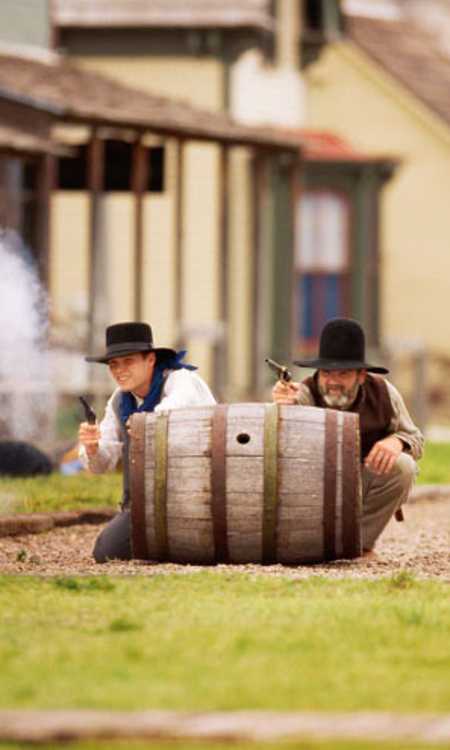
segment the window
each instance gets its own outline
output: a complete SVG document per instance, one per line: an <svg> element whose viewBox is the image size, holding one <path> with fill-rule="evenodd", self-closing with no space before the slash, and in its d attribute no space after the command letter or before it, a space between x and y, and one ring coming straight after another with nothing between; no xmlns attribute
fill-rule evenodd
<svg viewBox="0 0 450 750"><path fill-rule="evenodd" d="M303 7L303 23L304 31L308 34L314 33L321 34L325 39L328 33L335 34L341 30L342 24L342 12L338 0L304 0Z"/></svg>
<svg viewBox="0 0 450 750"><path fill-rule="evenodd" d="M322 31L323 27L323 10L322 3L317 0L307 0L303 5L304 27L309 30Z"/></svg>
<svg viewBox="0 0 450 750"><path fill-rule="evenodd" d="M343 31L343 14L339 4L339 0L304 0L302 6L303 12L302 36L301 40L302 52L301 56L303 65L306 66L317 59L323 46L332 39L339 38Z"/></svg>
<svg viewBox="0 0 450 750"><path fill-rule="evenodd" d="M148 190L151 192L164 192L165 188L165 150L164 146L157 146L149 148L149 181Z"/></svg>
<svg viewBox="0 0 450 750"><path fill-rule="evenodd" d="M127 191L131 190L132 159L133 151L133 146L130 142L115 140L105 141L104 162L104 182L103 189L108 192L117 191Z"/></svg>
<svg viewBox="0 0 450 750"><path fill-rule="evenodd" d="M58 175L57 186L59 190L87 190L87 149L86 145L80 145L76 150L76 155L73 157L63 157L58 159Z"/></svg>
<svg viewBox="0 0 450 750"><path fill-rule="evenodd" d="M103 190L107 192L118 191L128 191L132 189L131 183L133 152L133 144L125 141L107 140L105 144L104 179ZM82 145L77 148L76 156L68 158L60 158L58 168L58 190L88 190L88 145ZM165 179L165 150L163 146L147 148L148 161L148 177L147 192L163 192Z"/></svg>
<svg viewBox="0 0 450 750"><path fill-rule="evenodd" d="M330 318L348 315L349 299L349 267L348 204L344 195L330 191L306 191L301 198L298 210L299 232L299 244L296 250L295 267L296 271L297 335L302 345L315 344L325 322Z"/></svg>

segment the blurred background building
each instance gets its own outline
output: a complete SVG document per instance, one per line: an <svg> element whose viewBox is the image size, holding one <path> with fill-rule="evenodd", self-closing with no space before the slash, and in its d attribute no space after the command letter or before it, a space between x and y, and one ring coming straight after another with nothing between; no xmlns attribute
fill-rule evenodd
<svg viewBox="0 0 450 750"><path fill-rule="evenodd" d="M410 395L413 409L422 423L448 420L449 406L448 372L450 363L446 319L449 290L449 267L448 241L450 226L447 196L450 185L450 107L448 95L450 84L450 3L445 0L345 0L341 6L344 13L346 37L328 45L319 59L309 67L306 74L309 94L308 121L312 127L330 127L368 153L378 153L380 149L396 155L401 165L383 193L381 204L379 278L379 319L383 345L390 353L394 376Z"/></svg>
<svg viewBox="0 0 450 750"><path fill-rule="evenodd" d="M3 210L0 225L17 229L35 257L50 298L50 334L58 389L74 394L79 390L105 394L110 386L103 368L86 369L82 358L85 351L102 345L104 326L120 320L144 318L153 325L157 344L184 347L222 400L265 398L272 376L263 363L267 355L285 361L316 348L319 331L327 318L346 314L362 321L371 347L393 367L394 378L404 389L419 421L445 422L450 416L446 383L449 364L444 321L448 282L447 252L450 218L446 203L450 133L449 83L450 3L443 0L243 0L239 2L118 0L3 0L0 10L0 186Z"/></svg>

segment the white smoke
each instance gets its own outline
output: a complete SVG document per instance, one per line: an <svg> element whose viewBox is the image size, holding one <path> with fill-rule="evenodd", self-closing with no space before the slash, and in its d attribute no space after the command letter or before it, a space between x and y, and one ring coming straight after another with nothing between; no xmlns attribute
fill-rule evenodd
<svg viewBox="0 0 450 750"><path fill-rule="evenodd" d="M51 393L49 356L47 347L48 321L48 297L40 281L34 260L17 233L10 230L2 230L0 235L0 436L25 440L36 439L48 432L48 418L52 409L53 399Z"/></svg>

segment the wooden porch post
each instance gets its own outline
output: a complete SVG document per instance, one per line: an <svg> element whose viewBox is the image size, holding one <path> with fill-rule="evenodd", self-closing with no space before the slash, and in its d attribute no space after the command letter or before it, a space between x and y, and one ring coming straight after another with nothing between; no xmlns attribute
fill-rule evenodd
<svg viewBox="0 0 450 750"><path fill-rule="evenodd" d="M297 299L295 266L298 249L300 246L300 232L301 230L299 218L299 208L302 197L302 193L304 162L297 159L293 162L292 179L293 184L292 189L292 202L294 235L294 248L293 252L294 264L292 279L293 290L292 295L292 348L293 353L297 355L297 349L299 338L299 321L300 319Z"/></svg>
<svg viewBox="0 0 450 750"><path fill-rule="evenodd" d="M300 229L298 216L298 212L301 196L301 172L300 161L294 154L290 166L290 196L292 231L292 256L290 295L290 321L287 322L290 324L290 355L297 355L299 336L299 314L297 292L296 259L300 238Z"/></svg>
<svg viewBox="0 0 450 750"><path fill-rule="evenodd" d="M176 141L176 174L174 208L175 234L174 275L174 315L176 327L176 348L183 348L185 344L183 327L184 325L184 306L183 302L184 286L184 254L183 250L184 242L184 160L185 140L178 138Z"/></svg>
<svg viewBox="0 0 450 750"><path fill-rule="evenodd" d="M220 242L217 287L219 300L218 307L219 330L214 347L214 386L220 398L224 401L228 380L228 358L229 294L229 147L223 144L220 148L219 181Z"/></svg>
<svg viewBox="0 0 450 750"><path fill-rule="evenodd" d="M50 281L49 272L49 255L50 237L51 205L51 193L54 185L56 162L55 158L51 154L46 154L39 158L37 166L37 245L36 249L38 260L38 265L40 277L46 288L48 289Z"/></svg>
<svg viewBox="0 0 450 750"><path fill-rule="evenodd" d="M265 220L268 207L269 176L268 172L267 155L261 151L255 151L252 166L253 220L253 269L252 273L253 281L252 297L253 301L252 308L253 312L251 328L253 332L251 365L252 381L254 390L253 397L258 399L261 394L265 381L263 367L264 357L271 355L266 350L265 343L267 339L266 318L264 313L265 299L265 280L266 242L267 242Z"/></svg>
<svg viewBox="0 0 450 750"><path fill-rule="evenodd" d="M148 158L148 151L142 140L142 134L139 134L133 146L132 185L132 190L134 194L134 213L135 217L134 234L134 317L137 321L142 320L143 312L143 285L142 281L143 273L143 235L144 223L143 202L148 182L149 173Z"/></svg>
<svg viewBox="0 0 450 750"><path fill-rule="evenodd" d="M103 189L104 171L104 143L99 136L96 130L93 130L91 139L88 145L88 188L90 193L89 222L88 293L88 350L93 351L95 346L102 343L103 327L101 331L104 321L99 320L99 305L97 294L104 283L104 269L100 268L101 264L100 244L101 240L100 202Z"/></svg>
<svg viewBox="0 0 450 750"><path fill-rule="evenodd" d="M2 153L0 156L0 227L20 232L22 222L21 218L22 208L20 180L20 163L16 154Z"/></svg>

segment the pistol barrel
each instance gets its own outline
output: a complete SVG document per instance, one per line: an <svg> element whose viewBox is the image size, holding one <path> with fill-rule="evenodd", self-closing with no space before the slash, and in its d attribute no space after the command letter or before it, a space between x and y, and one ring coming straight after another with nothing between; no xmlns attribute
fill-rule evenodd
<svg viewBox="0 0 450 750"><path fill-rule="evenodd" d="M272 369L277 373L279 380L284 380L282 381L288 382L292 380L292 375L286 366L280 364L270 358L266 358L265 361L269 366Z"/></svg>
<svg viewBox="0 0 450 750"><path fill-rule="evenodd" d="M79 399L84 409L85 414L85 418L88 423L92 425L96 423L97 419L95 411L92 408L88 403L84 397L80 396Z"/></svg>

